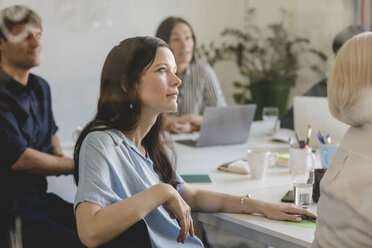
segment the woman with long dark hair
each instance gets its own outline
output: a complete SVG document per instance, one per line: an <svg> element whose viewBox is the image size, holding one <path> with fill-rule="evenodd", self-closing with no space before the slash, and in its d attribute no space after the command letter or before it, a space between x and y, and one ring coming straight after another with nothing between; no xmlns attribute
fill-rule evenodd
<svg viewBox="0 0 372 248"><path fill-rule="evenodd" d="M166 145L170 145L162 134L163 113L175 112L177 108L178 87L181 82L175 73L177 68L174 56L167 44L158 38L148 37L137 37L124 40L110 51L103 67L97 113L93 120L84 128L76 144L74 155L77 171L76 177L78 188L75 200L75 208L79 237L86 246L98 246L118 237L140 220L144 220L152 247L179 247L178 242L187 243L188 247L203 247L201 241L194 235L193 222L190 214L191 210L207 212L260 213L272 219L299 221L299 217L291 214L315 215L291 205L266 203L259 200L195 189L191 187L176 174Z"/></svg>

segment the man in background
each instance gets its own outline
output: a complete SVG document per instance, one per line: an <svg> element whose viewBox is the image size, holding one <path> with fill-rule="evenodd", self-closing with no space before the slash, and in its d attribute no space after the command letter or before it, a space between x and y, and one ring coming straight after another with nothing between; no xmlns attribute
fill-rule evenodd
<svg viewBox="0 0 372 248"><path fill-rule="evenodd" d="M356 35L364 32L369 31L365 27L358 25L350 25L338 33L335 37L333 41L332 47L335 57L338 51L347 40ZM325 77L311 88L302 95L304 96L308 96L327 97L327 80ZM289 108L283 115L281 119L280 127L283 128L294 129L294 124L293 107Z"/></svg>
<svg viewBox="0 0 372 248"><path fill-rule="evenodd" d="M40 17L32 10L25 6L15 5L0 11L0 170L0 192L1 196L0 213L0 247L7 246L9 238L9 231L13 229L16 217L21 220L23 247L81 247L77 233L72 204L66 202L54 194L46 193L47 187L46 175L73 174L74 164L72 159L63 155L60 143L56 133L58 129L53 118L50 89L48 83L42 78L30 73L30 69L39 65L40 61L42 27Z"/></svg>

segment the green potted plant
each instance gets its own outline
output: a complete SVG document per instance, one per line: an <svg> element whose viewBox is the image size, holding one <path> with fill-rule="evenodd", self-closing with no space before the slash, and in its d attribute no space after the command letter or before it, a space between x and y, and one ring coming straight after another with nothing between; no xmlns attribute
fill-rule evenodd
<svg viewBox="0 0 372 248"><path fill-rule="evenodd" d="M290 90L295 84L298 72L301 67L306 66L316 71L321 72L319 65L309 63L305 64L300 64L300 56L307 54L315 55L323 65L328 57L322 52L310 47L310 40L306 38L296 37L291 37L285 27L289 13L282 9L282 19L277 23L270 24L263 28L258 27L251 22L255 10L250 8L247 12L248 22L245 31L234 28L226 28L221 32L222 44L217 47L213 41L208 46L201 45L198 52L199 56L206 59L211 66L220 61L230 60L235 62L241 75L246 79L244 82L236 81L232 82L238 91L233 96L235 102L239 104L256 103L257 107L255 118L256 120L261 119L261 114L263 106L278 106L280 115L284 112L286 108Z"/></svg>

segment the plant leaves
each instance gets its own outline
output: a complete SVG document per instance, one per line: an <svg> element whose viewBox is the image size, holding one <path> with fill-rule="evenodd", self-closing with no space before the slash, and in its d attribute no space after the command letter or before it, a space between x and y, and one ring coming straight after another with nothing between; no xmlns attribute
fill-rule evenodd
<svg viewBox="0 0 372 248"><path fill-rule="evenodd" d="M243 84L238 81L234 81L233 84L236 88L242 88L243 86Z"/></svg>
<svg viewBox="0 0 372 248"><path fill-rule="evenodd" d="M327 56L323 52L311 47L310 39L303 37L294 37L288 31L288 22L291 15L287 10L281 8L281 19L264 27L260 27L254 24L253 16L255 12L255 8L251 8L246 11L246 17L247 25L242 29L227 27L220 32L220 37L219 44L212 42L208 45L202 45L199 53L201 57L205 58L211 66L221 61L233 61L236 65L241 75L253 81L258 81L262 80L279 82L284 80L291 81L294 86L299 69L306 68L323 74L320 68L324 67L323 63L327 60ZM249 84L243 84L237 81L233 81L233 86L242 92L233 94L233 96L236 103L243 103L250 100L245 96L250 88ZM313 56L321 62L315 64L313 59L303 59L300 57L305 56Z"/></svg>

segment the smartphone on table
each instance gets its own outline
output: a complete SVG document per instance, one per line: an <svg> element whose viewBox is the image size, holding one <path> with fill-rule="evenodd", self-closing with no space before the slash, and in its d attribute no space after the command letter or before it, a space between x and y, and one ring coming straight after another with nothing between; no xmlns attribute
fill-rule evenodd
<svg viewBox="0 0 372 248"><path fill-rule="evenodd" d="M282 198L281 201L283 202L294 203L294 199L293 190L289 190Z"/></svg>

